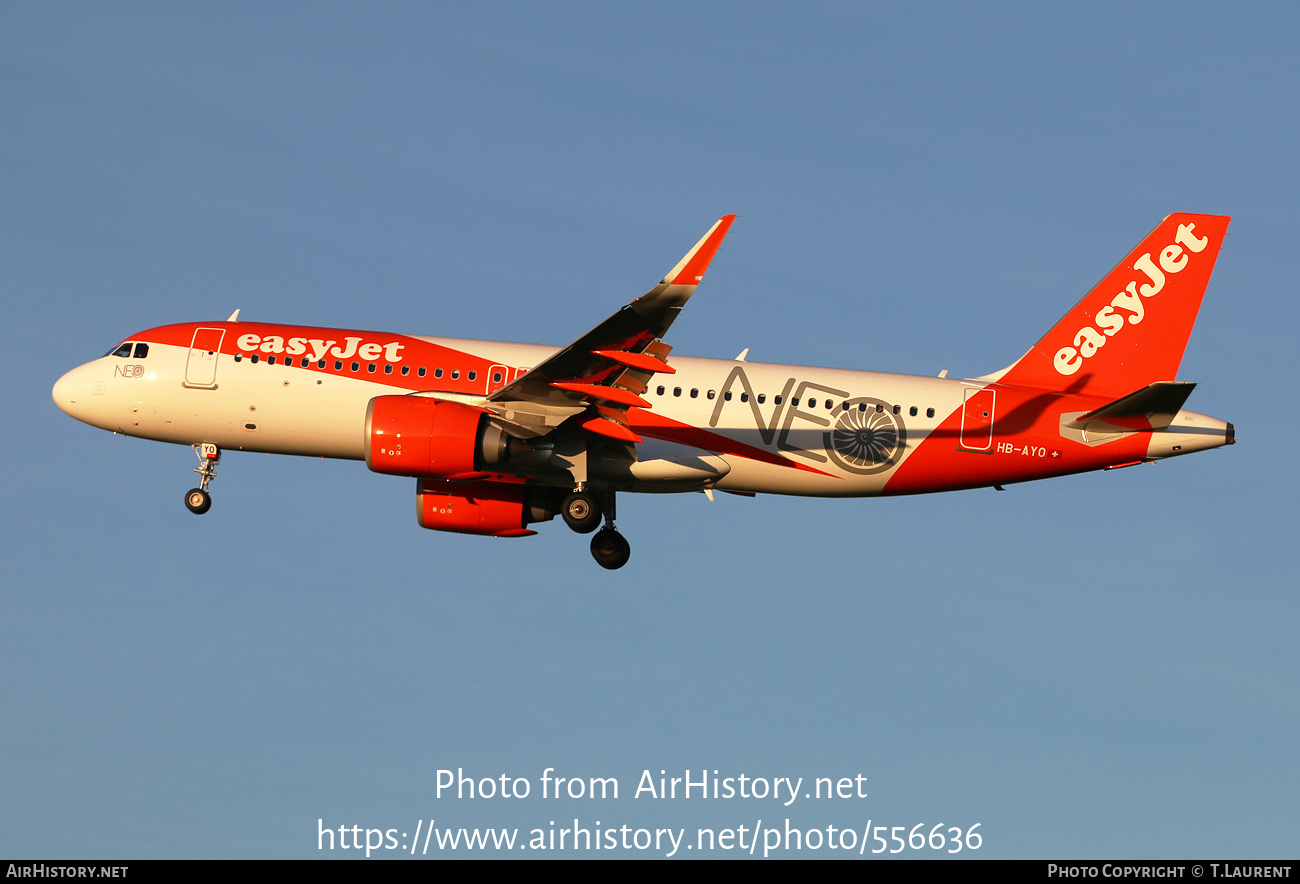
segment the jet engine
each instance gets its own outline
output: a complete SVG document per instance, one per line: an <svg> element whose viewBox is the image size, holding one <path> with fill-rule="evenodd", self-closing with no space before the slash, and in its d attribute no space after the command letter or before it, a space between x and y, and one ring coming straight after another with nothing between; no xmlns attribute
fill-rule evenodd
<svg viewBox="0 0 1300 884"><path fill-rule="evenodd" d="M394 475L444 478L461 475L467 478L487 468L504 464L510 457L533 450L528 443L510 436L494 423L486 412L463 404L416 396L391 395L373 398L368 405L365 424L367 466L376 472Z"/></svg>
<svg viewBox="0 0 1300 884"><path fill-rule="evenodd" d="M417 484L417 519L422 527L433 530L504 537L528 536L535 533L524 526L553 518L558 507L557 492L548 495L547 489L528 487L523 481L507 479L468 480L420 479Z"/></svg>

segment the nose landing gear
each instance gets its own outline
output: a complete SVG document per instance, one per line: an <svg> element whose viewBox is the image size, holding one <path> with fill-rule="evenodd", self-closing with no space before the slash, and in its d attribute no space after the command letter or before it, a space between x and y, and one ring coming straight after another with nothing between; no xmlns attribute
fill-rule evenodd
<svg viewBox="0 0 1300 884"><path fill-rule="evenodd" d="M201 515L207 512L211 506L211 498L207 488L209 484L215 477L220 458L220 450L214 442L191 445L200 461L200 466L193 470L201 475L200 486L187 491L184 498L186 507L194 514Z"/></svg>

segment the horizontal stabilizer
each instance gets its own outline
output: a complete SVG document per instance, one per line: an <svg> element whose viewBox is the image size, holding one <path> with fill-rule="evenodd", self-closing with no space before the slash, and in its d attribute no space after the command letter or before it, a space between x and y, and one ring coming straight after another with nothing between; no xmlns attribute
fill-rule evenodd
<svg viewBox="0 0 1300 884"><path fill-rule="evenodd" d="M1076 419L1076 423L1083 424L1096 420L1132 429L1162 429L1169 426L1196 386L1194 382L1160 381L1115 400Z"/></svg>

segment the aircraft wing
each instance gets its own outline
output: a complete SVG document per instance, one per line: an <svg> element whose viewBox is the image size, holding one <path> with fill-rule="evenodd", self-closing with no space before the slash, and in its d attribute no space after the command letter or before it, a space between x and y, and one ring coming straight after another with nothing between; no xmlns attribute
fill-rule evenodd
<svg viewBox="0 0 1300 884"><path fill-rule="evenodd" d="M728 215L719 219L659 284L532 369L487 397L488 407L524 437L542 435L575 416L583 428L602 435L631 442L643 441L628 426L627 415L629 407L650 408L650 403L641 397L654 373L675 373L666 360L672 348L661 340L699 283L736 216Z"/></svg>

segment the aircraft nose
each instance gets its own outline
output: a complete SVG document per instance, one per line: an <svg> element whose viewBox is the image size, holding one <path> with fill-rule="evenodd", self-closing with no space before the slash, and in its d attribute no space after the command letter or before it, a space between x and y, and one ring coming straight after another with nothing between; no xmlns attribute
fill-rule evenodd
<svg viewBox="0 0 1300 884"><path fill-rule="evenodd" d="M78 419L85 409L86 401L93 394L83 366L72 370L64 374L55 384L52 391L52 397L56 405L66 413Z"/></svg>

